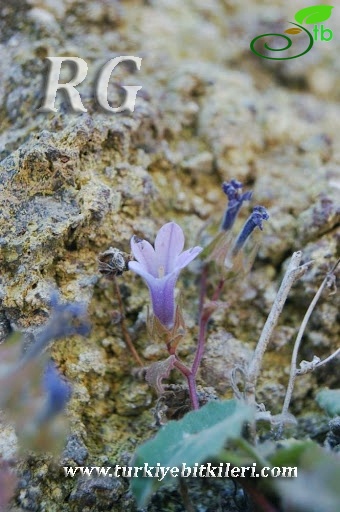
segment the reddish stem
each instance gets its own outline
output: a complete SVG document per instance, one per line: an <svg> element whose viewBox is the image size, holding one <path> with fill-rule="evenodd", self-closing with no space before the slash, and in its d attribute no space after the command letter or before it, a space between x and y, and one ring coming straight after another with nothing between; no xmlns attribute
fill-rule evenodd
<svg viewBox="0 0 340 512"><path fill-rule="evenodd" d="M202 270L200 286L199 307L199 318L203 317L202 316L204 304L206 293L207 285L208 267L209 266L205 265Z"/></svg>
<svg viewBox="0 0 340 512"><path fill-rule="evenodd" d="M206 332L208 323L212 313L208 310L204 311L204 303L206 294L208 269L205 265L202 271L200 288L199 309L199 330L198 343L193 364L191 370L177 359L174 366L186 377L188 383L189 393L193 409L195 410L199 409L199 404L196 383L196 375L204 353ZM225 280L221 278L211 300L215 301L219 299ZM168 347L169 353L171 353L171 348Z"/></svg>
<svg viewBox="0 0 340 512"><path fill-rule="evenodd" d="M206 271L207 267L205 267L202 274L200 296L200 308L199 333L197 349L192 367L192 372L195 377L199 367L204 353L207 325L212 314L212 312L208 311L204 312L204 298L206 294L206 289L207 273ZM226 279L221 279L218 284L211 301L215 301L219 299L225 280Z"/></svg>
<svg viewBox="0 0 340 512"><path fill-rule="evenodd" d="M190 369L181 362L180 360L176 359L174 366L186 377L188 384L190 400L191 400L192 407L195 411L199 409L199 403L197 393L195 378Z"/></svg>
<svg viewBox="0 0 340 512"><path fill-rule="evenodd" d="M225 282L225 280L223 277L219 282L211 300L213 301L217 301L219 298Z"/></svg>
<svg viewBox="0 0 340 512"><path fill-rule="evenodd" d="M193 409L198 411L199 407L199 403L198 398L196 385L195 376L191 373L187 378L188 385L189 389L189 393Z"/></svg>
<svg viewBox="0 0 340 512"><path fill-rule="evenodd" d="M132 355L139 366L143 367L143 364L134 346L132 341L125 321L124 308L122 299L118 283L114 276L113 280L117 297L120 314L121 316L120 321L123 337L125 342L132 354Z"/></svg>
<svg viewBox="0 0 340 512"><path fill-rule="evenodd" d="M209 320L211 315L210 313L206 314L202 313L199 323L199 333L197 349L192 367L192 372L195 377L196 375L203 356L205 345L205 340L207 324Z"/></svg>

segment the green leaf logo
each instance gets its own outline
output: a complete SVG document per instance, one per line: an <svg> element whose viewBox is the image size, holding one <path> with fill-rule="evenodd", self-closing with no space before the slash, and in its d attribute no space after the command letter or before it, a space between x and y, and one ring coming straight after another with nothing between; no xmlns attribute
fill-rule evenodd
<svg viewBox="0 0 340 512"><path fill-rule="evenodd" d="M324 21L330 18L332 10L334 6L326 5L317 5L309 7L299 10L295 15L295 19L298 23L313 24L319 23Z"/></svg>

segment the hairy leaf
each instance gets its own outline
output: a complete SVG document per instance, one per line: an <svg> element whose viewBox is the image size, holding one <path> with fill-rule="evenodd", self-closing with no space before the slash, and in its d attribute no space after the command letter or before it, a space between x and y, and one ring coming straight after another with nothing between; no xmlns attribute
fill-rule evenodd
<svg viewBox="0 0 340 512"><path fill-rule="evenodd" d="M153 386L158 394L163 394L164 390L162 383L162 380L168 378L172 369L174 368L174 364L176 360L176 355L171 355L165 360L156 362L150 365L146 370L145 380L147 381L150 386Z"/></svg>
<svg viewBox="0 0 340 512"><path fill-rule="evenodd" d="M179 467L179 474L184 463L188 467L193 467L195 463L201 464L210 457L217 456L227 441L240 437L242 427L245 421L250 420L253 416L253 410L248 406L235 400L215 401L210 402L197 411L191 411L179 421L171 421L162 428L155 437L138 448L133 463L135 467L156 467L157 463L161 466L170 468ZM138 476L131 479L131 488L139 506L144 506L154 491L172 478L168 473L161 482L156 478Z"/></svg>
<svg viewBox="0 0 340 512"><path fill-rule="evenodd" d="M331 416L340 415L340 389L328 390L330 389L324 389L317 394L316 399L319 406L323 409Z"/></svg>

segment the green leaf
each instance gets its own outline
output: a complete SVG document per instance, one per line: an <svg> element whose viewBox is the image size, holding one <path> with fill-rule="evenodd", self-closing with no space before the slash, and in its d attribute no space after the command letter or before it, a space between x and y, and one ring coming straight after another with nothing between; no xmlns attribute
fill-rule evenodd
<svg viewBox="0 0 340 512"><path fill-rule="evenodd" d="M340 495L339 491L340 473L340 460L335 454L329 453L324 450L313 442L313 446L306 446L304 452L300 454L297 472L297 478L277 478L273 479L273 483L280 494L283 506L283 510L291 510L305 512L331 512L340 511Z"/></svg>
<svg viewBox="0 0 340 512"><path fill-rule="evenodd" d="M340 389L328 390L330 389L324 389L317 394L316 399L319 406L323 409L331 416L340 415Z"/></svg>
<svg viewBox="0 0 340 512"><path fill-rule="evenodd" d="M154 467L158 464L162 467L169 468L178 467L180 472L184 463L188 467L193 467L195 463L199 464L211 457L217 456L227 441L239 437L244 422L251 419L254 414L252 408L234 400L227 401L212 401L207 404L197 411L191 411L179 421L171 421L162 428L155 437L138 448L133 463L133 467L143 467L148 464L147 468ZM131 489L140 507L145 505L153 492L159 487L170 480L174 480L168 472L162 481L157 478L139 476L131 478Z"/></svg>
<svg viewBox="0 0 340 512"><path fill-rule="evenodd" d="M327 5L315 5L317 6L312 6L304 8L298 11L295 15L295 19L298 23L313 24L319 23L324 21L330 18L333 6Z"/></svg>
<svg viewBox="0 0 340 512"><path fill-rule="evenodd" d="M281 442L281 447L268 458L273 466L277 466L281 467L288 466L298 466L303 455L308 450L314 449L317 445L313 441L309 440L304 440L302 441L294 439L288 439Z"/></svg>

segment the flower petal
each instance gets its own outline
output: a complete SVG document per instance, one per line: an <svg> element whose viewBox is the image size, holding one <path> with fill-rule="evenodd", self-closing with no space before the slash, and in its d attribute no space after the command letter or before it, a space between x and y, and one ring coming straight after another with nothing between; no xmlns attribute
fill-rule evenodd
<svg viewBox="0 0 340 512"><path fill-rule="evenodd" d="M131 249L133 254L135 258L143 267L146 271L155 277L159 276L158 275L158 268L157 264L155 251L151 244L147 241L138 239L135 235L131 239Z"/></svg>
<svg viewBox="0 0 340 512"><path fill-rule="evenodd" d="M174 270L177 258L183 249L184 245L184 235L180 226L172 221L162 226L157 235L155 241L155 250L158 267L164 267L164 274L168 274Z"/></svg>
<svg viewBox="0 0 340 512"><path fill-rule="evenodd" d="M131 270L142 277L142 278L147 282L148 286L150 281L151 286L157 278L155 277L150 273L148 271L143 264L136 261L130 261L128 264L129 270Z"/></svg>
<svg viewBox="0 0 340 512"><path fill-rule="evenodd" d="M203 249L201 247L197 246L196 247L189 249L185 251L177 257L175 264L176 269L180 270L189 264Z"/></svg>
<svg viewBox="0 0 340 512"><path fill-rule="evenodd" d="M148 284L152 302L153 312L163 325L170 328L174 324L175 304L175 300L174 295L176 282L179 275L179 270L178 272L174 272L161 279L157 279L153 285Z"/></svg>
<svg viewBox="0 0 340 512"><path fill-rule="evenodd" d="M160 229L156 237L154 250L149 242L144 240L140 240L135 237L131 238L131 246L133 254L137 261L130 261L128 264L129 269L141 276L145 281L149 289L151 297L153 312L162 324L169 328L173 326L175 313L175 297L174 299L175 286L181 269L190 263L203 249L197 246L182 253L184 245L184 235L180 226L173 222L169 222Z"/></svg>
<svg viewBox="0 0 340 512"><path fill-rule="evenodd" d="M146 271L141 263L134 261L128 263L130 269L142 277L145 281L149 289L152 305L153 313L165 327L171 327L173 323L175 310L174 291L179 272L174 271L162 278L156 278Z"/></svg>

